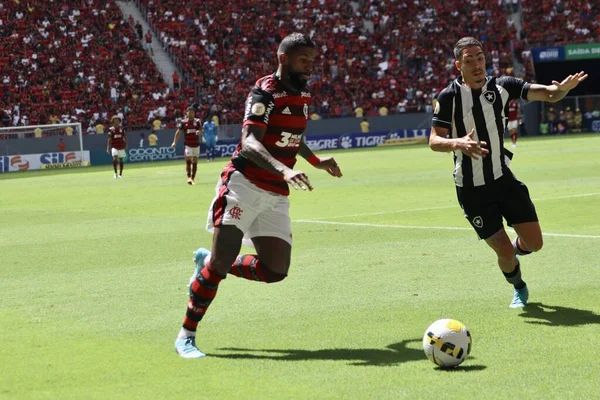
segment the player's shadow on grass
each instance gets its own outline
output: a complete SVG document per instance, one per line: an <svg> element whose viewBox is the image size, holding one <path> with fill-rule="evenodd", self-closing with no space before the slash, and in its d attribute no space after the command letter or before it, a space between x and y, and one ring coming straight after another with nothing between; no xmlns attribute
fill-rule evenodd
<svg viewBox="0 0 600 400"><path fill-rule="evenodd" d="M344 348L313 350L291 349L286 350L282 349L256 349L234 348L222 348L218 350L231 352L227 354L211 354L212 357L235 359L257 359L283 361L305 361L309 360L348 361L350 365L363 366L389 366L411 361L427 361L425 355L421 349L417 349L406 347L411 343L421 343L421 339L415 339L411 340L406 340L392 344L383 349L356 349ZM482 370L487 367L479 365L467 365L459 369L465 371Z"/></svg>
<svg viewBox="0 0 600 400"><path fill-rule="evenodd" d="M558 306L553 306L540 303L528 303L519 316L531 319L526 321L526 323L550 326L576 326L590 324L600 324L600 315L596 314L592 311Z"/></svg>

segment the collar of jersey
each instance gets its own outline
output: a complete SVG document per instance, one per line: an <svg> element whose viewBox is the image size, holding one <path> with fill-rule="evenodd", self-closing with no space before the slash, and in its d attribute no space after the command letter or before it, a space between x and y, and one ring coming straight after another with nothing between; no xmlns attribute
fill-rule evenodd
<svg viewBox="0 0 600 400"><path fill-rule="evenodd" d="M289 86L278 77L275 72L272 76L278 82L288 91L293 95L298 95L302 92L294 88L290 86Z"/></svg>

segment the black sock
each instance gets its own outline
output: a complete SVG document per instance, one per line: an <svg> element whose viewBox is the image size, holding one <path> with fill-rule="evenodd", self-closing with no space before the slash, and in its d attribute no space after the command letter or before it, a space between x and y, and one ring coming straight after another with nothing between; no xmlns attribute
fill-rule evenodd
<svg viewBox="0 0 600 400"><path fill-rule="evenodd" d="M526 283L522 280L521 276L520 263L518 263L513 271L509 273L503 272L503 276L504 275L506 280L510 283L518 290L523 289L526 285Z"/></svg>
<svg viewBox="0 0 600 400"><path fill-rule="evenodd" d="M527 251L522 249L518 244L518 238L519 237L515 238L513 242L512 242L514 250L515 250L515 254L520 255L527 255L532 253L531 251Z"/></svg>

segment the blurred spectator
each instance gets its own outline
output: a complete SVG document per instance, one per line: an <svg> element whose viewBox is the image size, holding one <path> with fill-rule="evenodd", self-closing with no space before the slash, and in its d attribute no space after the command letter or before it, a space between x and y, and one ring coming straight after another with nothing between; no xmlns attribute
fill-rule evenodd
<svg viewBox="0 0 600 400"><path fill-rule="evenodd" d="M365 118L364 117L361 123L360 122L361 132L364 133L369 133L369 129L370 125L367 119Z"/></svg>
<svg viewBox="0 0 600 400"><path fill-rule="evenodd" d="M158 138L154 130L153 129L148 137L149 146L152 147L156 147L158 142Z"/></svg>
<svg viewBox="0 0 600 400"><path fill-rule="evenodd" d="M57 145L59 153L60 152L65 152L66 150L66 145L63 139L64 138L60 138L60 139Z"/></svg>

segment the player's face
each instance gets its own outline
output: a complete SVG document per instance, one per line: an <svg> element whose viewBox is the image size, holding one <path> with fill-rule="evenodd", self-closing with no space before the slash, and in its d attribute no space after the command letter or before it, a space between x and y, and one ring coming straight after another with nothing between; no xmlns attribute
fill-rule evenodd
<svg viewBox="0 0 600 400"><path fill-rule="evenodd" d="M188 120L189 119L194 119L195 115L195 112L193 110L189 110L187 113Z"/></svg>
<svg viewBox="0 0 600 400"><path fill-rule="evenodd" d="M301 47L301 48L292 53L287 59L287 70L289 79L293 86L299 90L304 90L306 87L311 74L314 68L315 54L316 54L315 49L308 47Z"/></svg>
<svg viewBox="0 0 600 400"><path fill-rule="evenodd" d="M120 126L120 119L116 118L111 122L113 122L113 126L118 127Z"/></svg>
<svg viewBox="0 0 600 400"><path fill-rule="evenodd" d="M480 46L473 46L462 50L461 59L455 62L456 68L461 72L464 82L479 86L484 84L486 78L485 55Z"/></svg>

